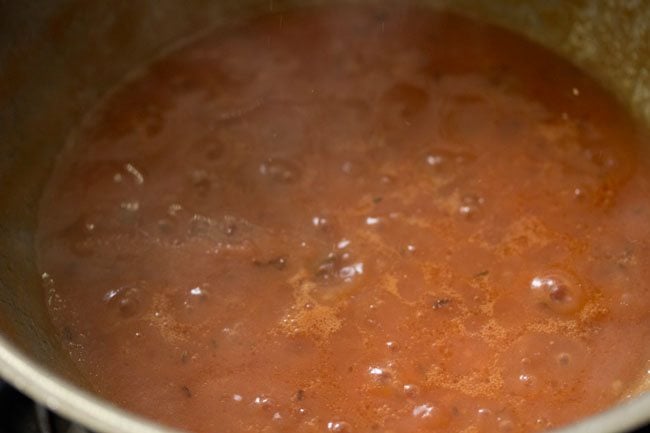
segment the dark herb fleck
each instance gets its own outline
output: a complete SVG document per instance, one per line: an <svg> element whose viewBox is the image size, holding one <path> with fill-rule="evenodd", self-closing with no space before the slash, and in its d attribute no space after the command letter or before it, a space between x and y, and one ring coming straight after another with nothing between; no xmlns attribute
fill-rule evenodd
<svg viewBox="0 0 650 433"><path fill-rule="evenodd" d="M287 260L286 256L279 256L266 261L262 261L258 259L253 259L252 262L253 265L259 267L271 266L276 269L281 270L285 269L287 264Z"/></svg>
<svg viewBox="0 0 650 433"><path fill-rule="evenodd" d="M300 389L296 391L295 400L298 401L302 401L304 398L304 390Z"/></svg>
<svg viewBox="0 0 650 433"><path fill-rule="evenodd" d="M485 270L480 272L479 272L474 275L473 277L475 278L479 278L487 276L489 274L489 270Z"/></svg>
<svg viewBox="0 0 650 433"><path fill-rule="evenodd" d="M373 198L373 203L377 204L381 202L383 198L379 196L377 196Z"/></svg>
<svg viewBox="0 0 650 433"><path fill-rule="evenodd" d="M187 398L191 398L192 397L192 393L190 389L186 386L185 385L181 387L181 390L183 393Z"/></svg>

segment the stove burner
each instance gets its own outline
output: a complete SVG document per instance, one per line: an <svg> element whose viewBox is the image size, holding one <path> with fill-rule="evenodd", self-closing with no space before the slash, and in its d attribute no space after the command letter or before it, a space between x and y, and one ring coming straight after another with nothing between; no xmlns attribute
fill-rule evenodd
<svg viewBox="0 0 650 433"><path fill-rule="evenodd" d="M0 381L0 433L92 433L91 431L74 423L65 420L47 409L43 406L34 402L7 384Z"/></svg>
<svg viewBox="0 0 650 433"><path fill-rule="evenodd" d="M41 433L93 433L92 432L83 427L65 420L50 411L40 404L34 403L35 414L37 423L39 428L38 432Z"/></svg>

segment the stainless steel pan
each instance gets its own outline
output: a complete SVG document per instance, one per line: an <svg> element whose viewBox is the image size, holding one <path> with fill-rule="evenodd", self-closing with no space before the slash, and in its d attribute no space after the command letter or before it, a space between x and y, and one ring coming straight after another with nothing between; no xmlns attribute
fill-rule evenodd
<svg viewBox="0 0 650 433"><path fill-rule="evenodd" d="M62 414L99 432L110 433L161 433L169 430L128 413L97 397L81 379L55 339L47 316L41 282L35 267L34 239L35 217L39 195L57 153L69 132L94 102L131 69L156 56L176 41L210 27L266 11L306 5L317 1L263 0L52 0L28 1L0 0L0 375L30 396ZM450 0L422 2L435 7L445 7L507 27L545 45L574 62L603 83L642 121L650 121L650 2L617 0L589 1L531 0ZM623 432L650 421L650 394L640 395L647 386L642 385L637 396L604 413L567 428L566 432Z"/></svg>

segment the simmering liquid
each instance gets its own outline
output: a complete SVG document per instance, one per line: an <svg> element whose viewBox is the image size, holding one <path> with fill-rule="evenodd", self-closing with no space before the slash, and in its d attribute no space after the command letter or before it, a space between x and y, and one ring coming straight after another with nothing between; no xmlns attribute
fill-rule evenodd
<svg viewBox="0 0 650 433"><path fill-rule="evenodd" d="M627 396L646 378L650 356L650 164L645 151L650 142L614 101L586 76L541 48L504 31L449 14L424 9L350 6L332 6L272 15L215 32L150 64L117 88L79 127L56 165L42 200L38 241L39 263L51 318L74 362L99 394L132 411L193 432L524 432L558 427L604 409Z"/></svg>

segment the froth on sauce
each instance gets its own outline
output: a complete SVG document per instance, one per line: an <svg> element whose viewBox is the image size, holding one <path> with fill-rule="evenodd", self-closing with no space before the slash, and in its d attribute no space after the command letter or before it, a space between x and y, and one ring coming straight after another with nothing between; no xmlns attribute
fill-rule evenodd
<svg viewBox="0 0 650 433"><path fill-rule="evenodd" d="M124 407L164 423L196 432L288 431L293 432L509 432L546 430L603 410L628 395L645 378L649 356L650 312L650 167L644 149L650 143L616 103L586 76L541 48L504 31L449 14L414 8L335 6L274 14L211 34L150 64L111 94L75 132L71 145L63 151L43 196L38 235L39 261L51 317L70 356L98 393Z"/></svg>

